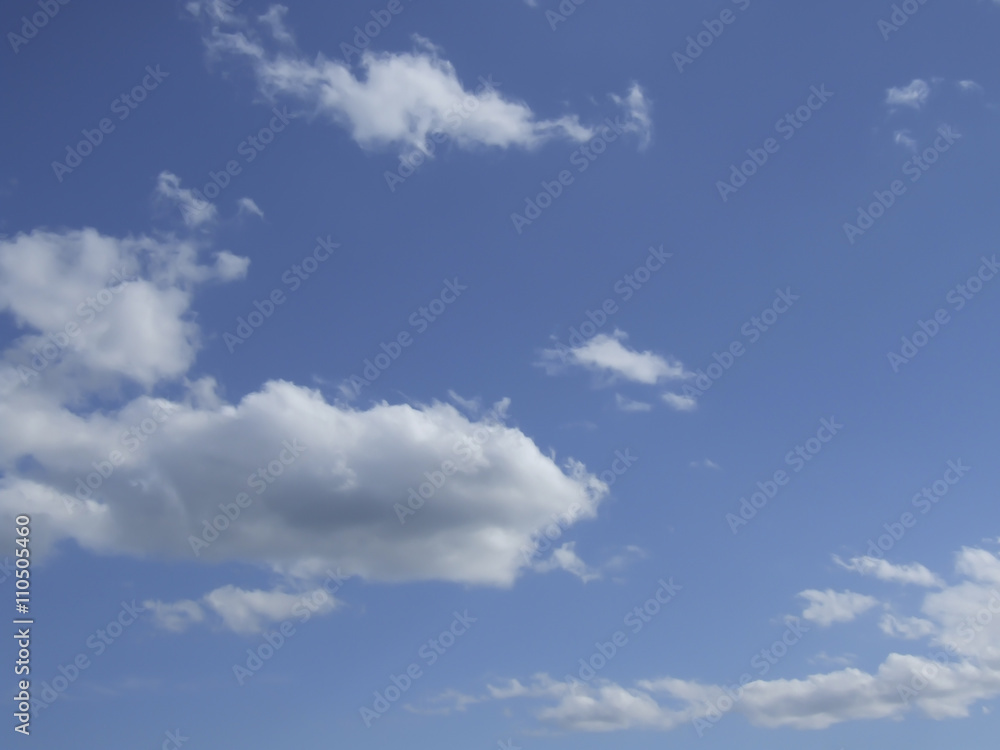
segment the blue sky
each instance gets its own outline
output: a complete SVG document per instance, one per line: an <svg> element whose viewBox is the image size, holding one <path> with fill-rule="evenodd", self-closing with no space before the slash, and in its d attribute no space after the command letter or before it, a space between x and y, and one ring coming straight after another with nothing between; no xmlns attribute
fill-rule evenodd
<svg viewBox="0 0 1000 750"><path fill-rule="evenodd" d="M663 9L633 2L339 3L178 2L85 4L17 1L4 11L5 158L0 166L0 505L0 591L14 599L15 517L31 516L31 735L16 740L33 747L441 748L799 748L980 746L995 735L1000 666L1000 528L995 508L997 257L998 79L994 55L1000 5L986 1L769 6L756 0L686 3Z"/></svg>

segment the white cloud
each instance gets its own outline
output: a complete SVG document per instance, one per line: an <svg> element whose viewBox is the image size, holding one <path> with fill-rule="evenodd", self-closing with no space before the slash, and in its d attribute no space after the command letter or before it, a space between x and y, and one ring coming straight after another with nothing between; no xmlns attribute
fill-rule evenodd
<svg viewBox="0 0 1000 750"><path fill-rule="evenodd" d="M245 278L250 262L249 258L237 256L228 251L224 250L216 254L215 272L220 280L225 281L231 281Z"/></svg>
<svg viewBox="0 0 1000 750"><path fill-rule="evenodd" d="M1000 696L1000 570L1000 559L987 551L966 548L957 556L956 571L973 579L925 595L921 617L884 615L878 627L889 636L911 639L930 638L930 645L942 648L920 656L890 652L873 673L850 667L797 679L754 680L745 685L735 702L725 687L667 676L638 681L630 687L599 679L584 683L573 680L562 682L540 673L525 683L515 679L500 685L489 685L487 697L493 700L534 699L538 719L568 731L599 732L630 729L671 730L695 721L695 727L709 727L727 713L740 714L756 726L772 728L821 729L843 722L866 719L900 719L914 711L934 720L968 717L975 704ZM874 598L850 592L808 590L802 594L815 608L810 619L822 625L850 619L878 604ZM914 582L913 565L907 574L889 571L885 579L900 584Z"/></svg>
<svg viewBox="0 0 1000 750"><path fill-rule="evenodd" d="M883 581L930 587L943 586L943 581L924 566L917 563L906 565L895 565L883 559L867 556L853 557L846 563L836 555L832 558L839 566L866 576L872 576Z"/></svg>
<svg viewBox="0 0 1000 750"><path fill-rule="evenodd" d="M284 19L288 11L288 7L278 4L270 6L266 13L258 16L258 20L267 27L269 31L276 41L286 44L294 44L294 37L285 26Z"/></svg>
<svg viewBox="0 0 1000 750"><path fill-rule="evenodd" d="M856 654L849 653L837 656L832 656L823 651L821 651L808 659L808 664L822 663L840 666L850 666L857 658Z"/></svg>
<svg viewBox="0 0 1000 750"><path fill-rule="evenodd" d="M992 554L985 550L965 547L959 552L956 559L956 572L982 583L1000 584L1000 561Z"/></svg>
<svg viewBox="0 0 1000 750"><path fill-rule="evenodd" d="M962 80L957 82L959 89L967 93L983 91L983 87L975 81L969 80ZM1000 3L1000 0L994 0L999 3Z"/></svg>
<svg viewBox="0 0 1000 750"><path fill-rule="evenodd" d="M706 458L699 461L693 461L689 463L690 468L699 469L705 468L703 469L721 470L721 467L710 459Z"/></svg>
<svg viewBox="0 0 1000 750"><path fill-rule="evenodd" d="M626 130L637 133L640 139L639 144L640 149L646 149L651 142L652 130L651 105L642 88L634 82L625 97L620 97L612 93L612 100L625 111L627 118Z"/></svg>
<svg viewBox="0 0 1000 750"><path fill-rule="evenodd" d="M670 392L665 392L661 397L666 404L671 408L675 410L685 412L694 411L697 407L697 400L692 396L682 395Z"/></svg>
<svg viewBox="0 0 1000 750"><path fill-rule="evenodd" d="M630 349L622 343L629 337L624 332L616 329L613 334L599 334L575 347L571 348L561 345L557 348L543 350L540 364L551 374L559 372L566 366L573 365L582 367L606 376L612 381L617 378L649 385L666 380L682 380L693 376L679 361L665 358L650 351L637 351Z"/></svg>
<svg viewBox="0 0 1000 750"><path fill-rule="evenodd" d="M7 475L0 480L0 516L13 515L27 503L35 505L37 543L71 537L92 551L194 559L190 538L203 536L206 522L220 514L220 500L232 505L239 492L247 492L254 506L199 553L202 560L259 561L287 571L308 571L336 563L349 575L384 581L441 580L500 586L510 586L526 566L520 549L530 546L532 534L573 503L582 509L574 520L593 517L607 487L572 461L562 470L518 429L469 420L448 404L415 407L382 403L364 412L327 403L318 392L286 382L270 382L235 405L220 402L212 407L182 402L165 402L169 416L150 440L101 484L91 503L67 512L60 497L74 494L76 479L94 471L91 464L122 448L118 436L154 411L148 398L135 399L114 416L78 415L49 401L23 398L0 403L0 421L9 427L0 434L0 458ZM394 505L405 506L410 491L428 481L424 473L439 472L444 460L452 460L458 468L413 520L401 525ZM286 440L306 449L261 493L247 479L279 458ZM16 463L29 454L52 476L49 484L18 477ZM493 431L485 445L475 439L482 427Z"/></svg>
<svg viewBox="0 0 1000 750"><path fill-rule="evenodd" d="M893 87L886 90L886 104L890 106L906 106L918 109L926 102L930 94L930 85L922 79L914 79L910 84L900 87Z"/></svg>
<svg viewBox="0 0 1000 750"><path fill-rule="evenodd" d="M170 603L155 601L144 602L144 606L153 612L154 620L159 626L174 632L180 632L197 623L206 621L205 610L216 613L221 626L240 634L260 634L269 624L293 618L306 618L331 611L340 603L325 590L317 589L296 594L279 589L269 591L259 590L246 590L230 585L209 592L198 602L187 600Z"/></svg>
<svg viewBox="0 0 1000 750"><path fill-rule="evenodd" d="M429 699L431 703L438 704L445 703L450 704L434 708L421 708L415 707L411 704L404 704L404 708L409 712L420 715L449 715L454 712L465 712L468 706L480 703L483 699L478 697L465 694L455 690L447 690L442 693Z"/></svg>
<svg viewBox="0 0 1000 750"><path fill-rule="evenodd" d="M996 586L979 584L969 581L926 595L920 611L938 626L938 631L932 642L938 645L952 648L958 653L971 659L977 659L1000 668L1000 592Z"/></svg>
<svg viewBox="0 0 1000 750"><path fill-rule="evenodd" d="M184 6L193 16L199 16L204 13L208 17L217 22L237 23L241 20L232 13L233 7L238 4L233 0L193 0Z"/></svg>
<svg viewBox="0 0 1000 750"><path fill-rule="evenodd" d="M213 203L196 196L191 189L182 188L180 178L176 175L164 170L159 174L156 187L156 195L163 199L177 206L181 213L184 223L189 227L197 227L215 220L217 215L217 210Z"/></svg>
<svg viewBox="0 0 1000 750"><path fill-rule="evenodd" d="M581 579L584 583L602 578L600 573L592 569L578 557L575 551L575 542L569 542L554 550L548 558L534 564L534 568L539 572L548 572L554 570L563 570Z"/></svg>
<svg viewBox="0 0 1000 750"><path fill-rule="evenodd" d="M916 617L897 618L887 612L880 621L879 626L882 631L889 636L913 640L925 637L933 634L938 630L932 621Z"/></svg>
<svg viewBox="0 0 1000 750"><path fill-rule="evenodd" d="M195 242L168 237L156 240L145 237L113 238L89 229L60 232L38 230L0 241L0 312L8 311L24 334L1 355L9 366L34 364L39 373L26 376L64 394L115 388L130 380L148 388L159 381L180 378L191 367L200 344L200 334L189 313L195 287L202 282L231 280L245 274L249 261L224 251L216 255L215 265L204 265L198 260L204 249ZM36 347L46 347L52 355L40 360L31 354Z"/></svg>
<svg viewBox="0 0 1000 750"><path fill-rule="evenodd" d="M948 664L941 666L925 657L890 654L874 674L851 668L796 680L755 681L747 686L746 695L739 709L754 724L767 727L791 727L801 729L822 729L842 721L901 717L911 709L911 703L899 690L900 685L909 686L923 670L935 677L911 702L932 719L967 716L970 705L979 700L991 697L1000 692L1000 673L966 664Z"/></svg>
<svg viewBox="0 0 1000 750"><path fill-rule="evenodd" d="M180 239L113 238L89 229L58 233L39 231L0 241L0 305L26 333L1 355L8 364L31 363L31 349L71 320L81 324L71 342L29 382L0 394L0 523L32 506L35 549L43 556L62 540L73 540L92 552L191 560L261 563L305 579L336 563L346 575L384 581L440 580L506 587L532 568L521 552L551 517L577 504L573 522L594 517L609 488L572 458L558 464L522 432L493 416L469 418L449 404L416 405L379 403L365 410L326 401L318 391L284 381L270 381L233 404L221 397L212 378L187 379L202 339L190 307L198 283L231 279L247 266L232 254L218 253L214 266L199 262L207 248ZM402 524L396 511L448 460L456 467L415 517ZM191 544L243 491L251 505L196 557ZM101 293L111 271L122 268L129 279L86 324L78 316L78 304ZM154 434L131 447L122 436L145 420L156 425ZM248 597L220 595L198 605L207 611ZM193 608L162 610L175 624ZM149 394L160 387L170 387L170 399ZM288 453L288 443L302 448L297 458ZM108 466L107 477L96 474L95 464ZM21 470L30 455L30 473Z"/></svg>
<svg viewBox="0 0 1000 750"><path fill-rule="evenodd" d="M878 604L877 600L873 597L849 591L837 592L831 589L821 591L812 589L801 592L797 595L810 603L803 612L802 617L819 625L825 627L837 622L849 622Z"/></svg>
<svg viewBox="0 0 1000 750"><path fill-rule="evenodd" d="M677 711L659 706L647 691L634 688L627 688L606 680L595 680L590 683L557 681L545 674L538 674L526 685L512 679L505 685L488 685L489 696L496 701L514 698L538 698L556 701L556 705L542 710L537 715L542 721L553 723L566 730L589 732L604 732L631 729L650 729L671 730L697 716L698 712L689 708Z"/></svg>
<svg viewBox="0 0 1000 750"><path fill-rule="evenodd" d="M651 404L630 399L620 394L615 394L616 405L619 410L627 412L649 412L652 408Z"/></svg>
<svg viewBox="0 0 1000 750"><path fill-rule="evenodd" d="M602 732L636 729L668 731L698 721L708 727L721 715L717 705L746 717L753 725L771 728L822 729L844 721L899 718L916 709L932 719L967 717L972 704L1000 695L1000 671L964 662L939 664L927 657L890 654L874 674L851 667L802 679L755 680L744 686L740 700L732 702L724 687L671 678L638 681L634 687L626 687L607 680L560 682L542 673L526 685L514 680L502 687L488 686L491 699L532 698L555 703L536 712L539 719L567 731ZM912 684L926 686L910 697L899 690ZM934 677L919 683L922 673ZM655 696L664 695L668 700L661 704Z"/></svg>
<svg viewBox="0 0 1000 750"><path fill-rule="evenodd" d="M482 406L481 399L477 398L468 399L462 396L450 388L447 392L449 398L462 408L466 413L474 415L480 413Z"/></svg>
<svg viewBox="0 0 1000 750"><path fill-rule="evenodd" d="M266 43L243 18L214 12L206 0L206 9L194 13L211 21L204 41L211 54L241 57L252 66L261 93L270 98L282 97L299 102L309 115L320 115L346 129L362 148L431 151L431 135L441 133L460 148L489 147L531 149L556 138L581 143L595 136L596 129L583 125L577 115L569 114L547 119L538 117L527 104L499 93L500 84L489 79L473 91L465 87L452 63L442 57L441 49L416 34L414 51L402 53L377 53L368 48L360 52L353 48L343 51L350 62L328 59L321 54L311 59L293 48L281 53L269 51ZM651 130L649 104L637 83L622 97L613 98L625 112L624 129L638 134L641 146L648 143ZM259 20L288 47L291 36L282 22L284 11L271 10Z"/></svg>
<svg viewBox="0 0 1000 750"><path fill-rule="evenodd" d="M174 632L182 632L193 624L204 621L205 615L203 610L197 602L190 600L183 600L172 603L166 603L150 600L143 603L144 607L151 612L155 623L162 628Z"/></svg>
<svg viewBox="0 0 1000 750"><path fill-rule="evenodd" d="M304 601L315 602L316 612L328 612L336 606L336 600L329 596L322 596L325 592L321 589L301 594L294 594L279 590L266 591L258 590L247 591L230 585L212 591L204 597L205 603L221 617L225 626L237 633L249 634L261 632L266 624L289 619L300 611L306 612Z"/></svg>
<svg viewBox="0 0 1000 750"><path fill-rule="evenodd" d="M242 215L255 215L261 218L264 218L264 214L254 200L248 197L239 198L238 205L238 212Z"/></svg>
<svg viewBox="0 0 1000 750"><path fill-rule="evenodd" d="M911 132L907 130L899 130L894 133L894 140L897 145L900 145L912 151L916 150L917 143L916 139L913 137Z"/></svg>

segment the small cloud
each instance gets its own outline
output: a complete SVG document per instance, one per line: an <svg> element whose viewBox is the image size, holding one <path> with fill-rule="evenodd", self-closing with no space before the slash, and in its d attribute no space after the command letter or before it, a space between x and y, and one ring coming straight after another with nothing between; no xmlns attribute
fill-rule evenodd
<svg viewBox="0 0 1000 750"><path fill-rule="evenodd" d="M560 425L560 429L584 430L590 432L598 429L598 425L595 423L588 420L578 420Z"/></svg>
<svg viewBox="0 0 1000 750"><path fill-rule="evenodd" d="M258 20L267 27L276 41L287 44L293 44L295 40L293 36L287 29L284 24L284 18L288 11L288 7L280 4L271 5L265 14L258 16Z"/></svg>
<svg viewBox="0 0 1000 750"><path fill-rule="evenodd" d="M181 632L185 630L191 625L204 620L204 612L197 602L190 600L184 600L172 603L167 603L149 600L143 603L144 608L151 612L154 622L160 627L173 632Z"/></svg>
<svg viewBox="0 0 1000 750"><path fill-rule="evenodd" d="M967 93L979 92L983 92L983 87L975 81L968 80L957 81L957 85L960 90Z"/></svg>
<svg viewBox="0 0 1000 750"><path fill-rule="evenodd" d="M628 348L624 343L629 336L618 328L611 335L600 334L572 348L558 343L556 348L543 350L540 364L550 375L560 373L566 366L578 366L609 376L613 380L617 378L652 386L663 380L683 380L693 376L679 361L665 358L650 351L638 351Z"/></svg>
<svg viewBox="0 0 1000 750"><path fill-rule="evenodd" d="M603 570L610 572L618 572L623 570L636 560L648 558L648 553L641 548L635 545L627 545L622 552L614 555L601 566Z"/></svg>
<svg viewBox="0 0 1000 750"><path fill-rule="evenodd" d="M214 220L217 213L216 207L210 202L196 195L193 190L181 187L180 178L176 175L167 171L159 173L155 192L157 196L176 205L180 210L184 223L189 227L194 228Z"/></svg>
<svg viewBox="0 0 1000 750"><path fill-rule="evenodd" d="M481 410L481 401L479 398L467 399L459 395L453 390L449 389L448 394L449 398L461 407L468 413L475 415Z"/></svg>
<svg viewBox="0 0 1000 750"><path fill-rule="evenodd" d="M937 632L937 628L931 621L916 617L897 618L890 614L885 614L879 624L880 629L887 635L904 639L913 640L932 635Z"/></svg>
<svg viewBox="0 0 1000 750"><path fill-rule="evenodd" d="M918 109L926 102L930 94L930 87L928 83L921 79L914 79L911 83L906 86L900 87L895 87L887 89L886 104L890 106L906 106Z"/></svg>
<svg viewBox="0 0 1000 750"><path fill-rule="evenodd" d="M592 580L597 580L601 578L600 573L589 568L574 552L575 542L568 542L553 551L549 558L535 563L533 567L538 572L542 573L554 570L563 570L576 576L586 583Z"/></svg>
<svg viewBox="0 0 1000 750"><path fill-rule="evenodd" d="M924 566L918 563L907 565L895 565L883 559L867 556L860 556L852 558L846 563L838 556L834 555L833 559L836 564L845 569L867 576L871 576L883 581L929 587L940 587L944 585L943 581Z"/></svg>
<svg viewBox="0 0 1000 750"><path fill-rule="evenodd" d="M264 213L255 202L254 200L248 197L239 198L238 205L238 211L239 215L256 215L262 219L264 218Z"/></svg>
<svg viewBox="0 0 1000 750"><path fill-rule="evenodd" d="M418 708L410 704L404 704L404 709L412 713L420 715L448 715L454 712L464 712L467 706L477 704L486 698L465 694L453 689L449 689L442 693L429 699L429 703L445 703L450 704L432 708Z"/></svg>
<svg viewBox="0 0 1000 750"><path fill-rule="evenodd" d="M670 392L662 394L661 398L669 407L678 411L687 412L697 409L697 401L694 397L682 395Z"/></svg>
<svg viewBox="0 0 1000 750"><path fill-rule="evenodd" d="M215 270L221 280L228 281L245 278L250 263L250 259L246 257L237 256L229 251L223 250L216 254L216 263Z"/></svg>
<svg viewBox="0 0 1000 750"><path fill-rule="evenodd" d="M197 17L203 13L210 18L218 22L223 22L236 23L240 20L232 12L232 8L236 3L231 0L193 0L185 5L186 9L193 15Z"/></svg>
<svg viewBox="0 0 1000 750"><path fill-rule="evenodd" d="M702 469L721 470L720 466L708 458L706 458L700 461L693 461L689 463L690 468L697 469Z"/></svg>
<svg viewBox="0 0 1000 750"><path fill-rule="evenodd" d="M152 601L144 602L144 606L153 612L154 621L162 628L175 632L181 632L194 624L205 621L205 609L215 613L224 627L236 633L247 635L262 633L268 624L289 618L307 610L314 614L329 612L340 604L324 588L297 595L277 589L269 591L257 590L243 590L230 584L207 593L201 600L202 604L189 599L171 603Z"/></svg>
<svg viewBox="0 0 1000 750"><path fill-rule="evenodd" d="M909 130L899 130L894 133L894 140L897 145L900 145L912 151L915 151L918 143Z"/></svg>
<svg viewBox="0 0 1000 750"><path fill-rule="evenodd" d="M814 664L822 664L846 667L854 663L858 655L850 653L840 656L834 656L828 655L824 650L809 658L807 663Z"/></svg>
<svg viewBox="0 0 1000 750"><path fill-rule="evenodd" d="M878 604L878 600L873 597L849 591L837 592L830 589L824 591L814 590L806 590L797 595L810 603L804 610L801 617L825 627L837 622L849 622Z"/></svg>
<svg viewBox="0 0 1000 750"><path fill-rule="evenodd" d="M647 148L651 141L652 129L652 119L650 113L651 105L643 90L637 83L633 83L627 94L623 97L612 94L612 100L625 111L627 119L625 130L636 133L639 137L639 146L640 150Z"/></svg>
<svg viewBox="0 0 1000 750"><path fill-rule="evenodd" d="M652 405L647 403L633 400L616 393L615 398L618 409L625 412L647 412L652 409Z"/></svg>

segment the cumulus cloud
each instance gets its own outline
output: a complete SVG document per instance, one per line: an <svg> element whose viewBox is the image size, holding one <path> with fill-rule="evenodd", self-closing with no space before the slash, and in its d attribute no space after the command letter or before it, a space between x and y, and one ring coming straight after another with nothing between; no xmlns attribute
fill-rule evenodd
<svg viewBox="0 0 1000 750"><path fill-rule="evenodd" d="M943 581L924 566L918 563L907 565L895 565L883 559L870 556L860 556L852 558L846 562L835 555L832 559L843 568L867 576L871 576L883 581L930 587L943 586Z"/></svg>
<svg viewBox="0 0 1000 750"><path fill-rule="evenodd" d="M968 717L971 705L1000 694L1000 670L968 663L941 663L926 657L895 654L890 654L873 674L853 667L800 679L752 680L743 687L738 701L732 702L724 687L671 678L639 681L628 687L606 680L561 682L541 673L525 686L517 681L489 689L492 699L533 698L550 704L536 712L538 719L567 731L602 732L636 729L668 731L694 722L695 727L710 727L723 714L719 707L743 716L754 725L769 728L822 729L845 721L899 718L916 709L932 719ZM900 690L901 685L912 691L913 696ZM923 675L934 675L929 682Z"/></svg>
<svg viewBox="0 0 1000 750"><path fill-rule="evenodd" d="M598 132L572 113L550 118L538 117L526 103L499 93L500 84L489 80L473 91L465 87L452 63L442 57L442 50L418 35L412 52L378 53L342 45L345 61L328 59L321 54L311 59L293 47L292 38L284 24L285 8L274 6L257 20L282 45L282 51L276 51L248 20L233 13L218 12L216 0L206 0L188 5L191 12L208 23L204 43L212 56L240 58L251 66L262 95L298 102L309 115L319 115L346 129L362 148L431 151L430 136L441 133L459 147L534 148L554 138L584 143ZM651 130L650 106L641 88L635 83L624 96L612 98L625 114L624 128L638 135L641 147L649 142Z"/></svg>
<svg viewBox="0 0 1000 750"><path fill-rule="evenodd" d="M825 627L837 622L849 622L878 604L877 600L873 597L849 591L837 592L831 589L823 591L815 590L806 590L797 595L810 603L802 613L803 618Z"/></svg>
<svg viewBox="0 0 1000 750"><path fill-rule="evenodd" d="M522 555L536 531L568 507L578 506L573 522L594 517L609 488L573 459L558 464L521 431L503 422L504 407L478 419L464 415L450 404L376 404L364 410L326 401L319 391L284 381L270 381L232 404L222 397L213 378L188 379L202 339L190 309L198 284L230 280L247 266L233 255L217 254L213 265L200 260L210 249L182 239L113 238L88 229L58 233L39 231L0 241L0 307L26 332L1 355L15 369L4 372L6 388L0 398L0 521L32 507L37 554L44 555L64 539L97 553L264 564L285 575L306 578L336 564L348 575L383 581L440 580L507 587L532 566ZM279 598L224 589L198 606L218 613L234 627L266 614ZM457 467L418 514L402 523L396 510L447 459ZM17 373L31 366L31 351L69 322L79 324L61 351L21 383ZM187 605L160 610L173 626L198 616L193 606ZM127 277L116 293L103 288L115 268ZM78 314L89 296L103 306L87 320ZM583 575L568 548L560 559L564 568ZM153 393L169 385L171 397Z"/></svg>
<svg viewBox="0 0 1000 750"><path fill-rule="evenodd" d="M890 106L905 106L918 109L924 105L929 97L932 88L927 82L921 79L914 79L909 85L898 87L892 87L886 90L886 98L885 103Z"/></svg>
<svg viewBox="0 0 1000 750"><path fill-rule="evenodd" d="M623 331L616 329L611 335L599 334L571 348L561 344L556 348L543 350L540 364L550 374L556 374L569 366L577 366L596 372L612 381L619 379L650 385L669 380L683 380L693 376L679 361L665 358L650 351L641 351L632 350L624 344L628 337Z"/></svg>
<svg viewBox="0 0 1000 750"><path fill-rule="evenodd" d="M991 553L985 550L965 547L959 552L956 559L956 572L978 582L994 584L1000 584L1000 561Z"/></svg>
<svg viewBox="0 0 1000 750"><path fill-rule="evenodd" d="M486 700L530 700L540 721L568 731L603 732L636 729L668 731L692 722L701 732L729 714L740 714L755 726L772 728L821 729L846 721L901 718L916 711L933 720L967 718L975 705L1000 695L1000 559L986 550L965 548L956 556L956 573L969 577L958 584L925 594L920 617L885 614L877 626L889 636L911 640L926 639L933 648L922 655L889 653L873 672L850 667L794 679L750 679L734 699L727 687L669 676L640 680L628 686L599 678L586 683L570 678L562 682L541 672L525 682L514 679L487 687ZM878 604L874 598L850 592L809 590L801 593L813 609L811 620L823 625L852 618ZM913 567L903 576L892 571L885 580L900 584L913 582Z"/></svg>
<svg viewBox="0 0 1000 750"><path fill-rule="evenodd" d="M26 503L36 503L39 535L73 539L93 551L194 559L260 561L289 572L337 564L349 575L388 581L433 579L502 586L511 585L526 564L520 551L551 515L577 503L582 509L578 518L593 517L607 487L571 462L562 470L518 429L491 424L492 438L483 445L473 435L485 425L468 419L447 403L421 406L379 404L365 411L329 404L318 392L286 382L270 382L235 405L221 402L211 407L179 402L163 402L168 416L153 437L94 492L67 512L63 503L43 499L81 491L76 479L94 472L91 464L122 448L119 435L154 410L148 399L136 399L115 416L77 415L54 404L26 399L0 404L4 425L37 424L37 429L3 435L4 469L12 472L0 480L0 509L11 515ZM455 473L416 516L402 526L394 509L447 458L454 458L456 449L464 456ZM252 505L214 540L210 520L220 515L220 499L231 507L241 491L248 494ZM32 482L12 470L17 461L30 453L51 476L50 483ZM277 460L290 444L302 453L286 467ZM191 541L210 538L207 549Z"/></svg>
<svg viewBox="0 0 1000 750"><path fill-rule="evenodd" d="M932 642L971 659L977 659L1000 668L1000 587L991 583L968 580L926 595L920 612L937 626Z"/></svg>
<svg viewBox="0 0 1000 750"><path fill-rule="evenodd" d="M48 392L79 393L81 389L106 390L130 382L149 387L160 381L181 378L191 366L200 345L200 332L189 316L195 286L213 281L231 281L245 274L249 261L227 252L217 253L212 265L199 261L205 250L196 242L174 238L110 237L89 228L64 232L37 230L0 241L0 311L9 313L23 333L2 355L8 381L44 382ZM20 367L21 378L9 369ZM31 354L37 348L42 356Z"/></svg>
<svg viewBox="0 0 1000 750"><path fill-rule="evenodd" d="M673 729L697 716L697 711L689 709L674 710L659 705L647 691L636 688L627 688L606 680L595 680L588 684L577 681L558 681L543 673L535 676L527 685L513 679L503 685L488 685L489 696L495 700L506 700L514 698L532 698L543 699L555 704L539 711L538 718L567 730L587 732L603 732L631 729L651 729L668 730Z"/></svg>

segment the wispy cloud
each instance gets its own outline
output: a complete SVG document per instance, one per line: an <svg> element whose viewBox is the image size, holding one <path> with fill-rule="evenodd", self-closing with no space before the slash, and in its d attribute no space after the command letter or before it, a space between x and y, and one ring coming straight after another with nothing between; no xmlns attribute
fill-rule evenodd
<svg viewBox="0 0 1000 750"><path fill-rule="evenodd" d="M857 556L845 562L836 554L833 558L836 564L845 569L867 576L871 576L883 581L930 587L943 586L943 581L924 566L917 563L906 565L895 565L883 559L867 556Z"/></svg>
<svg viewBox="0 0 1000 750"><path fill-rule="evenodd" d="M652 410L651 404L630 399L620 394L615 394L616 405L619 410L626 412L647 412Z"/></svg>
<svg viewBox="0 0 1000 750"><path fill-rule="evenodd" d="M551 374L557 374L570 365L580 367L608 376L610 382L619 379L650 385L663 381L687 379L694 376L678 360L666 358L651 351L639 351L631 349L624 343L628 337L625 332L617 329L611 335L600 334L572 348L561 345L556 348L543 350L540 364Z"/></svg>
<svg viewBox="0 0 1000 750"><path fill-rule="evenodd" d="M662 394L661 398L669 407L675 410L685 412L694 411L697 407L697 399L692 396L682 395L671 392L667 392Z"/></svg>
<svg viewBox="0 0 1000 750"><path fill-rule="evenodd" d="M925 104L931 92L930 84L921 79L914 79L909 85L887 89L885 103L890 106L905 106L918 109Z"/></svg>
<svg viewBox="0 0 1000 750"><path fill-rule="evenodd" d="M254 200L248 197L239 198L238 205L238 210L241 215L255 215L261 218L264 218L264 214Z"/></svg>
<svg viewBox="0 0 1000 750"><path fill-rule="evenodd" d="M191 189L182 188L180 178L172 173L165 171L159 174L156 186L156 195L162 199L174 205L179 209L185 224L192 228L201 226L215 220L217 213L216 207L206 200L197 197Z"/></svg>

